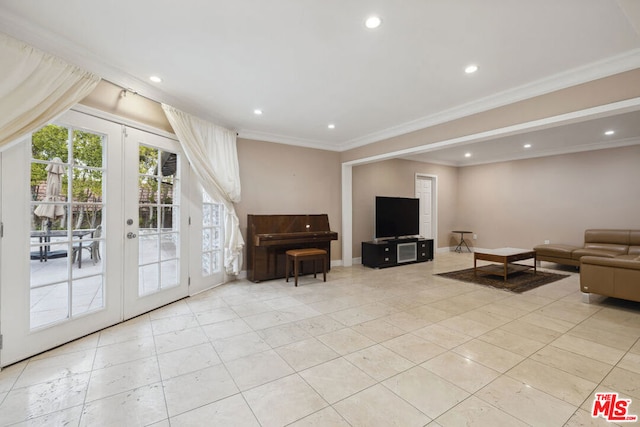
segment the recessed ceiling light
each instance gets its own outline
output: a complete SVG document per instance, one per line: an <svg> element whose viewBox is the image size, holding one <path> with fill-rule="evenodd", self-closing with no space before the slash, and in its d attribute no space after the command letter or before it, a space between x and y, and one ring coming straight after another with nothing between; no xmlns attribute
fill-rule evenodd
<svg viewBox="0 0 640 427"><path fill-rule="evenodd" d="M470 64L472 65L468 65L465 69L465 73L469 74L473 74L474 73L478 70L478 66L474 64Z"/></svg>
<svg viewBox="0 0 640 427"><path fill-rule="evenodd" d="M161 83L163 79L157 76L153 75L149 77L149 80L155 83Z"/></svg>
<svg viewBox="0 0 640 427"><path fill-rule="evenodd" d="M327 128L328 127L330 129L335 129L335 124L328 124Z"/></svg>
<svg viewBox="0 0 640 427"><path fill-rule="evenodd" d="M524 148L528 148L527 149L532 147L532 145L527 143L528 144L524 144Z"/></svg>
<svg viewBox="0 0 640 427"><path fill-rule="evenodd" d="M262 115L263 113L264 112L260 109L254 109L254 114L257 115Z"/></svg>
<svg viewBox="0 0 640 427"><path fill-rule="evenodd" d="M380 17L376 16L369 16L365 21L365 26L369 29L373 29L378 28L381 24L382 21Z"/></svg>
<svg viewBox="0 0 640 427"><path fill-rule="evenodd" d="M470 152L466 152L468 153L465 153L465 157L467 158L471 157L471 153Z"/></svg>
<svg viewBox="0 0 640 427"><path fill-rule="evenodd" d="M607 130L604 134L608 136L612 135L616 132L613 130Z"/></svg>

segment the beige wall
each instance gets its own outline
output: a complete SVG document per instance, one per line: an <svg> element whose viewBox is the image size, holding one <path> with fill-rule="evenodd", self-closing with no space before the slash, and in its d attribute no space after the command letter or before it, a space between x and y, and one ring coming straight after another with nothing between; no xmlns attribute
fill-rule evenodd
<svg viewBox="0 0 640 427"><path fill-rule="evenodd" d="M341 242L341 166L340 153L239 138L237 142L242 190L242 201L236 205L242 233L246 237L247 214L328 214L331 228L339 234L339 240L331 243L331 256L334 261L342 258Z"/></svg>
<svg viewBox="0 0 640 427"><path fill-rule="evenodd" d="M86 97L79 103L81 104L144 124L172 133L174 133L159 103L139 95L126 91L122 88L107 81L101 80L97 87Z"/></svg>
<svg viewBox="0 0 640 427"><path fill-rule="evenodd" d="M530 248L547 240L553 243L582 244L585 228L640 228L640 145L627 147L461 168L458 175L459 188L457 205L458 225L474 231L479 237L473 244L479 248L514 247Z"/></svg>
<svg viewBox="0 0 640 427"><path fill-rule="evenodd" d="M353 195L352 199L353 207L353 258L361 257L361 242L371 240L374 236L374 201L376 196L415 197L415 174L419 173L437 176L438 206L438 246L449 246L449 231L455 227L455 217L458 188L457 168L398 159L392 159L353 167Z"/></svg>

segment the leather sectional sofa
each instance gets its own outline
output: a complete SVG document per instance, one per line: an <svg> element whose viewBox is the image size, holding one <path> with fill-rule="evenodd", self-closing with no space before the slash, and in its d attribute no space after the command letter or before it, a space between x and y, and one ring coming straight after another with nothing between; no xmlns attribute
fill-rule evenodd
<svg viewBox="0 0 640 427"><path fill-rule="evenodd" d="M640 230L620 230L592 229L585 231L585 242L583 247L576 247L568 245L540 245L535 247L537 259L580 267L580 283L584 301L589 302L590 294L596 294L640 302Z"/></svg>

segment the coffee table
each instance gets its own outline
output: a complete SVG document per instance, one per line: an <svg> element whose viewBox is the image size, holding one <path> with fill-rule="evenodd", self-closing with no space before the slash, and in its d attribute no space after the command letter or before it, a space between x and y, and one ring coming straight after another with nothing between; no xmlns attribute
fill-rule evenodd
<svg viewBox="0 0 640 427"><path fill-rule="evenodd" d="M519 271L522 271L533 268L536 275L536 250L528 249L508 248L502 248L490 250L483 250L479 249L474 252L474 276L477 276L478 269L477 264L478 259L502 264L502 266L492 265L481 267L481 271L489 272L491 274L502 275L506 283L508 274ZM533 267L526 265L518 264L514 264L514 262L529 259L533 258Z"/></svg>

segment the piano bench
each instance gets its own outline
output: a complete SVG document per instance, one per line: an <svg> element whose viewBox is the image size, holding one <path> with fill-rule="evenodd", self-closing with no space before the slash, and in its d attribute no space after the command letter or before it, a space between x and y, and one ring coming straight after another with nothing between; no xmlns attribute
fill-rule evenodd
<svg viewBox="0 0 640 427"><path fill-rule="evenodd" d="M316 266L315 264L316 260L322 260L323 270L323 281L326 282L327 260L327 251L323 249L311 248L307 248L303 249L292 249L286 251L286 281L287 283L290 275L290 268L292 261L294 266L294 270L295 286L298 286L299 265L304 261L314 261L314 279L316 276Z"/></svg>

